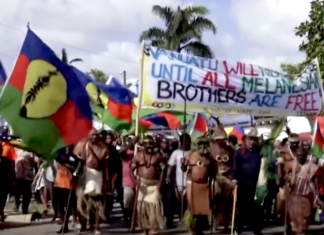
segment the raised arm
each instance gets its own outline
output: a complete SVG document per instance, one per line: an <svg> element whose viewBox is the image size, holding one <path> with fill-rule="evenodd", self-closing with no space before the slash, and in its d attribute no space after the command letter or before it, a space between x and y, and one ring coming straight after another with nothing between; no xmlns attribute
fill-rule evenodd
<svg viewBox="0 0 324 235"><path fill-rule="evenodd" d="M136 135L132 140L132 142L131 140L128 144L121 146L122 147L118 150L118 154L120 154L124 152L128 149L133 145L135 145L138 141L139 139Z"/></svg>

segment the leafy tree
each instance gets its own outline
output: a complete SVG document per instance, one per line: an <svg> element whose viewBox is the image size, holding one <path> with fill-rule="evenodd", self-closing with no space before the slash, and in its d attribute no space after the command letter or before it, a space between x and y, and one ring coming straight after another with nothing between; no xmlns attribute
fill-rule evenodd
<svg viewBox="0 0 324 235"><path fill-rule="evenodd" d="M204 31L210 31L214 34L216 34L216 27L213 22L205 17L210 13L209 9L203 6L189 6L185 8L178 7L177 9L173 9L172 7L168 6L163 7L155 4L152 9L153 14L157 15L164 21L166 28L153 27L141 33L139 40L141 41L146 40L150 41L151 45L154 46L163 48L174 51L180 52L184 50L190 54L209 58L213 58L214 55L210 47L202 41L202 35Z"/></svg>
<svg viewBox="0 0 324 235"><path fill-rule="evenodd" d="M283 71L284 72L289 75L294 75L298 74L303 70L305 66L304 67L304 63L293 64L289 63L281 63L281 68Z"/></svg>
<svg viewBox="0 0 324 235"><path fill-rule="evenodd" d="M309 14L309 18L303 22L297 27L295 29L295 35L304 38L304 39L300 46L298 50L306 52L307 58L305 62L308 63L312 60L317 57L319 62L320 68L322 72L324 68L324 0L311 0L311 9Z"/></svg>
<svg viewBox="0 0 324 235"><path fill-rule="evenodd" d="M98 82L105 83L107 80L107 75L102 71L98 69L94 68L95 69L91 69L90 72L87 72L88 75L92 75L94 79Z"/></svg>
<svg viewBox="0 0 324 235"><path fill-rule="evenodd" d="M65 63L67 64L71 64L77 62L83 62L83 60L79 58L71 59L73 60L69 61L66 49L64 47L62 50L62 56L61 60Z"/></svg>

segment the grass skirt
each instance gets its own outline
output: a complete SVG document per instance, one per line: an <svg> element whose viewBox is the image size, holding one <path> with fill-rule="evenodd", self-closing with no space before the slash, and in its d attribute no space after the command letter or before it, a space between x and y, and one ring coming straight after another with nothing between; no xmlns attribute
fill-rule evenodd
<svg viewBox="0 0 324 235"><path fill-rule="evenodd" d="M139 226L144 230L151 229L164 229L165 227L163 212L162 198L160 193L158 189L159 180L155 180L140 178L141 185L139 190L138 197L137 210L138 214L137 218Z"/></svg>

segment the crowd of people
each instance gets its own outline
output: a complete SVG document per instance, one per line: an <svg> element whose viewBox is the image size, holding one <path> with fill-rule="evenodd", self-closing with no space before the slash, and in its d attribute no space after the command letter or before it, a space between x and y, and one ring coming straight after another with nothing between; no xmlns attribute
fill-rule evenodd
<svg viewBox="0 0 324 235"><path fill-rule="evenodd" d="M22 204L22 213L27 214L32 195L39 196L44 205L44 214L48 213L51 205L55 212L53 220L60 225L59 233L69 232L69 218L72 217L72 226L80 233L88 228L99 235L101 222L111 223L113 203L117 201L121 206L125 225L133 231L137 225L147 234L156 234L159 230L176 227L175 218L178 217L182 226L196 234L203 234L205 230L224 228L226 232L230 232L231 220L235 221L235 233L239 234L250 228L254 234L260 234L264 226L270 223L283 223L285 217L288 217L287 230L293 230L300 234L305 230L312 219L316 208L322 208L322 198L324 191L324 173L315 156L310 157L310 142L299 140L298 134L290 133L289 137L274 143L274 150L271 156L261 156L262 140L259 136L257 129L253 128L244 136L240 144L235 136L227 136L222 124L218 123L210 136L203 136L192 144L190 135L184 133L178 138L169 139L160 134L154 136L146 135L142 140L135 136L118 137L111 131L93 129L86 138L75 145L62 149L54 160L38 157L33 153L13 148L4 140L0 146L1 189L0 196L0 220L5 221L4 207L8 199L14 200L16 212ZM260 171L267 171L267 194L259 205L255 199ZM284 213L287 204L288 215Z"/></svg>

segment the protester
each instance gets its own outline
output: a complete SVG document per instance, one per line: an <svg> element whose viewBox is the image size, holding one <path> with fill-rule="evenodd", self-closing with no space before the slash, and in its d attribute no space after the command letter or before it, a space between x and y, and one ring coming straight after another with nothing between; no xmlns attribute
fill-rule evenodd
<svg viewBox="0 0 324 235"><path fill-rule="evenodd" d="M144 230L146 234L156 234L158 229L164 229L163 207L162 203L161 192L161 188L164 178L165 164L165 160L164 156L160 153L154 152L154 139L150 136L146 136L143 141L144 149L139 151L133 159L131 166L131 174L134 180L139 187L137 202L137 217L140 227ZM134 173L135 169L137 172L137 178Z"/></svg>
<svg viewBox="0 0 324 235"><path fill-rule="evenodd" d="M106 194L110 187L110 182L107 157L109 156L109 150L107 146L100 136L97 130L93 129L88 135L88 137L79 143L75 150L75 154L81 157L81 158L85 163L85 170L79 179L79 183L77 191L78 199L78 211L88 219L92 229L94 229L96 234L100 234L100 220L106 221L105 210ZM86 203L86 210L82 206L84 200ZM94 210L94 214L90 213Z"/></svg>
<svg viewBox="0 0 324 235"><path fill-rule="evenodd" d="M6 157L2 156L2 147L0 144L0 189L1 187L0 194L0 220L3 221L5 220L4 209L7 199L8 195L10 192L10 188L13 181L15 177L15 173L13 169L12 168L12 164L10 160Z"/></svg>
<svg viewBox="0 0 324 235"><path fill-rule="evenodd" d="M243 147L237 150L234 157L233 170L233 184L238 185L237 196L237 205L238 215L236 219L236 228L235 230L237 234L241 234L245 225L251 224L254 234L260 234L262 227L262 216L257 213L257 208L256 204L254 200L259 173L261 164L261 160L260 149L258 146L258 133L256 128L252 128L249 132L244 139L245 143Z"/></svg>
<svg viewBox="0 0 324 235"><path fill-rule="evenodd" d="M15 163L15 173L17 186L15 198L15 210L18 211L20 206L20 198L22 195L22 210L23 214L28 214L28 210L30 202L32 195L32 188L31 188L37 168L35 157L32 153L25 151L21 151Z"/></svg>
<svg viewBox="0 0 324 235"><path fill-rule="evenodd" d="M44 191L44 212L46 215L49 209L49 202L51 201L53 206L53 190L56 172L55 170L54 163L53 161L49 161L44 164L44 168L45 167L43 174L44 184L45 184ZM56 207L53 207L55 213L54 216L53 220L57 219L56 218L57 212Z"/></svg>
<svg viewBox="0 0 324 235"><path fill-rule="evenodd" d="M125 145L123 145L119 151L119 155L121 159L122 165L122 174L123 196L123 201L122 206L124 218L125 224L126 222L127 228L131 226L135 196L136 191L135 193L136 187L135 182L131 176L131 166L134 156L134 149L135 145L138 140L136 137L132 139L133 138L128 137L125 141Z"/></svg>
<svg viewBox="0 0 324 235"><path fill-rule="evenodd" d="M168 162L168 166L166 179L166 183L169 184L174 185L175 193L177 201L174 205L178 213L180 220L184 212L187 208L187 201L185 196L186 190L187 175L183 172L181 166L184 160L185 152L190 151L191 145L191 136L186 133L180 136L180 148L174 151L173 152ZM172 227L173 220L172 222L169 218L167 221L169 227ZM175 173L175 183L173 180Z"/></svg>
<svg viewBox="0 0 324 235"><path fill-rule="evenodd" d="M211 150L211 154L217 166L218 173L216 179L213 183L212 189L213 201L213 225L216 230L219 225L224 225L225 232L229 232L229 225L231 220L232 214L233 194L232 181L232 177L231 173L233 165L233 157L235 150L235 146L237 142L237 138L234 136L230 136L228 138L223 125L219 122L215 125L214 130L212 137ZM231 139L232 143L226 140Z"/></svg>
<svg viewBox="0 0 324 235"><path fill-rule="evenodd" d="M211 206L212 208L211 199L211 190L210 186L213 180L215 180L217 172L217 166L210 153L210 144L207 138L202 137L197 141L198 150L192 153L188 153L185 155L185 159L182 166L183 171L187 171L187 194L188 206L191 214L196 221L195 226L190 227L198 235L204 235L203 230L207 230L209 226L208 222L208 218L211 214Z"/></svg>
<svg viewBox="0 0 324 235"><path fill-rule="evenodd" d="M279 188L276 182L277 175L276 172L276 165L277 159L280 153L281 140L276 140L274 143L274 149L273 153L269 156L267 156L267 177L268 175L267 184L267 189L268 191L266 196L264 200L265 218L269 223L271 220L275 222L277 216L275 211L273 216L272 213L272 207L276 208L276 198L279 191Z"/></svg>
<svg viewBox="0 0 324 235"><path fill-rule="evenodd" d="M108 221L111 219L111 212L113 207L113 203L115 198L115 190L121 194L120 190L121 186L121 163L116 146L113 145L114 139L114 134L110 131L103 130L99 133L101 138L108 148L109 152L109 156L106 157L107 161L108 170L109 178L109 183L110 187L107 189L106 202L105 214ZM120 194L118 197L120 203Z"/></svg>

